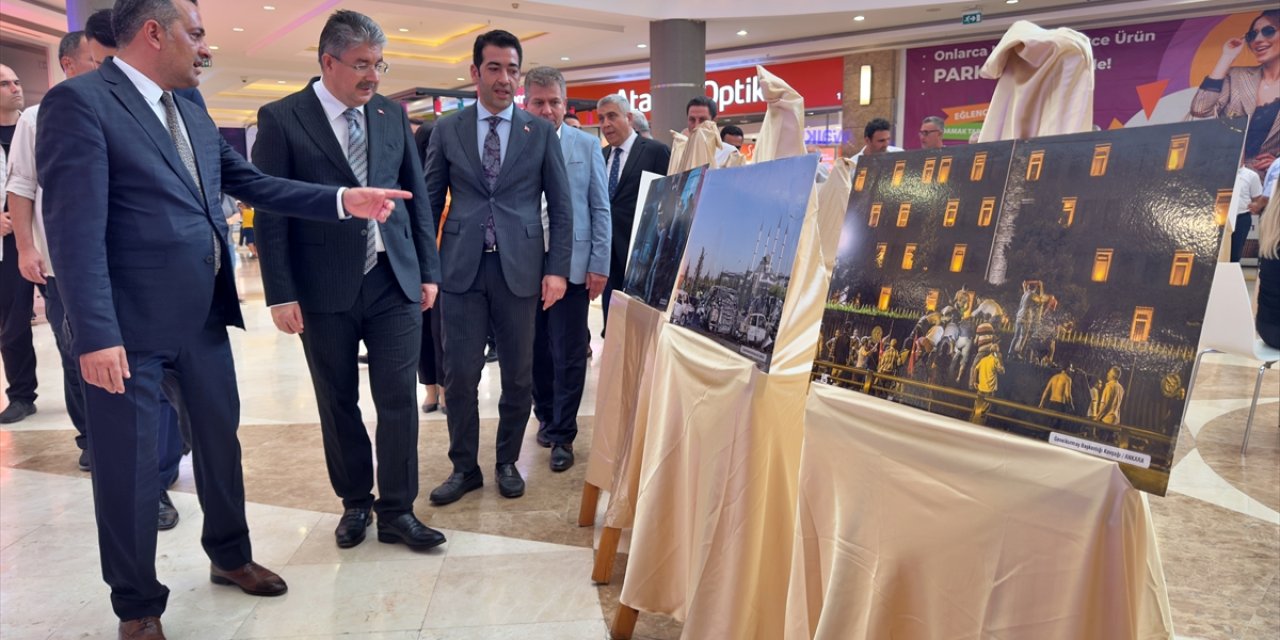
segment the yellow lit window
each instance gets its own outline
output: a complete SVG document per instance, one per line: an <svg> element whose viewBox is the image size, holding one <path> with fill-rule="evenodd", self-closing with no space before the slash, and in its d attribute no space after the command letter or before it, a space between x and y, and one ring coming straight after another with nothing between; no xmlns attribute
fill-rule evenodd
<svg viewBox="0 0 1280 640"><path fill-rule="evenodd" d="M911 203L902 203L899 209L896 226L899 227L905 227L907 226L911 209Z"/></svg>
<svg viewBox="0 0 1280 640"><path fill-rule="evenodd" d="M1215 221L1218 226L1223 226L1227 223L1228 215L1233 193L1233 189L1218 190L1214 209Z"/></svg>
<svg viewBox="0 0 1280 640"><path fill-rule="evenodd" d="M943 156L940 162L937 178L937 183L944 184L948 182L952 161L952 157L948 156Z"/></svg>
<svg viewBox="0 0 1280 640"><path fill-rule="evenodd" d="M855 181L855 191L861 192L863 189L865 184L867 172L867 168L859 168Z"/></svg>
<svg viewBox="0 0 1280 640"><path fill-rule="evenodd" d="M882 208L882 203L873 203L870 212L868 226L877 228Z"/></svg>
<svg viewBox="0 0 1280 640"><path fill-rule="evenodd" d="M1114 251L1113 249L1098 249L1095 253L1095 259L1092 272L1092 281L1097 282L1106 282L1108 279Z"/></svg>
<svg viewBox="0 0 1280 640"><path fill-rule="evenodd" d="M1153 307L1136 307L1133 318L1130 340L1137 342L1144 342L1148 340L1152 326L1154 311Z"/></svg>
<svg viewBox="0 0 1280 640"><path fill-rule="evenodd" d="M926 159L922 173L922 184L930 184L933 179L938 158L932 157L927 159Z"/></svg>
<svg viewBox="0 0 1280 640"><path fill-rule="evenodd" d="M892 287L886 286L881 288L878 303L878 308L883 311L887 311L889 308L891 297Z"/></svg>
<svg viewBox="0 0 1280 640"><path fill-rule="evenodd" d="M1189 284L1192 268L1194 261L1194 253L1187 251L1176 251L1174 255L1169 283L1172 286L1186 286Z"/></svg>
<svg viewBox="0 0 1280 640"><path fill-rule="evenodd" d="M1059 223L1061 227L1068 228L1074 224L1074 216L1076 212L1077 197L1069 197L1062 200L1063 205L1061 214L1059 218Z"/></svg>
<svg viewBox="0 0 1280 640"><path fill-rule="evenodd" d="M903 270L910 270L913 268L914 260L914 255L918 245L916 244L907 244L903 254L902 266Z"/></svg>
<svg viewBox="0 0 1280 640"><path fill-rule="evenodd" d="M1178 171L1184 168L1189 144L1190 134L1172 136L1168 153L1167 166L1167 171Z"/></svg>
<svg viewBox="0 0 1280 640"><path fill-rule="evenodd" d="M944 214L943 227L954 227L958 215L959 199L949 199L947 203Z"/></svg>
<svg viewBox="0 0 1280 640"><path fill-rule="evenodd" d="M954 246L950 267L951 272L959 273L963 270L967 249L967 245L963 244L958 244Z"/></svg>
<svg viewBox="0 0 1280 640"><path fill-rule="evenodd" d="M1110 152L1112 145L1108 143L1095 146L1095 149L1092 161L1090 173L1091 177L1097 177L1105 175L1107 168Z"/></svg>
<svg viewBox="0 0 1280 640"><path fill-rule="evenodd" d="M987 152L982 152L975 155L971 169L971 173L970 177L971 181L979 181L983 178L987 156Z"/></svg>
<svg viewBox="0 0 1280 640"><path fill-rule="evenodd" d="M896 161L892 179L892 183L895 187L901 184L905 171L906 161Z"/></svg>
<svg viewBox="0 0 1280 640"><path fill-rule="evenodd" d="M991 225L994 211L995 197L988 197L983 199L979 214L978 223L979 227L986 227Z"/></svg>
<svg viewBox="0 0 1280 640"><path fill-rule="evenodd" d="M1041 150L1032 152L1027 166L1026 181L1038 181L1041 175L1044 159L1044 151Z"/></svg>
<svg viewBox="0 0 1280 640"><path fill-rule="evenodd" d="M875 263L877 268L882 268L887 254L887 243L878 243L876 246Z"/></svg>
<svg viewBox="0 0 1280 640"><path fill-rule="evenodd" d="M925 302L926 310L930 312L936 311L939 297L939 290L935 289L929 289Z"/></svg>

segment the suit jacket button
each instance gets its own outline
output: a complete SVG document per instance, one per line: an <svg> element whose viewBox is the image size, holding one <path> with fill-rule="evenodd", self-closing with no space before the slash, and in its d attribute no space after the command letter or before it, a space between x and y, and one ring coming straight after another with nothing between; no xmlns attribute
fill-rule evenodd
<svg viewBox="0 0 1280 640"><path fill-rule="evenodd" d="M368 231L367 228L365 229L361 229L360 233L361 233L362 236L366 236L368 235Z"/></svg>
<svg viewBox="0 0 1280 640"><path fill-rule="evenodd" d="M491 197L489 200L490 203L495 203L495 198Z"/></svg>
<svg viewBox="0 0 1280 640"><path fill-rule="evenodd" d="M214 257L211 255L207 255L204 260L207 264L214 264Z"/></svg>

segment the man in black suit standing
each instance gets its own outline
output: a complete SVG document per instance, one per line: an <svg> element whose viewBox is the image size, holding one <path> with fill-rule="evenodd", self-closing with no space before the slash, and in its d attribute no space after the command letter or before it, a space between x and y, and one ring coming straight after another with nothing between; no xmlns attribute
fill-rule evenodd
<svg viewBox="0 0 1280 640"><path fill-rule="evenodd" d="M443 225L440 249L444 275L441 285L446 393L453 474L430 494L431 501L443 506L484 485L477 459L479 431L477 391L484 362L484 342L491 322L497 343L502 385L495 471L500 494L510 499L523 495L526 486L515 466L531 411L533 347L536 309L548 309L564 295L571 264L573 215L561 144L551 123L514 108L514 97L519 84L523 49L517 37L499 29L479 35L474 44L471 76L477 87L477 103L439 121L428 149L427 189L436 221L443 217L446 189L451 193L451 206ZM540 205L546 196L549 240L545 244Z"/></svg>
<svg viewBox="0 0 1280 640"><path fill-rule="evenodd" d="M350 219L339 224L288 218L258 209L255 231L266 300L277 328L286 334L300 334L314 386L331 484L343 503L344 514L335 532L338 547L346 548L360 544L376 510L378 541L427 548L444 543L444 535L423 525L411 510L418 493L416 371L422 333L422 311L434 305L440 273L435 238L418 153L405 112L399 105L376 93L380 76L388 70L381 53L387 37L367 15L341 9L330 16L321 33L318 50L322 75L303 90L260 108L253 161L266 174L337 186L369 185L413 192L407 213L382 224ZM358 349L362 339L368 350L370 384L377 414L376 444L378 500L373 499L374 464L370 441L359 407Z"/></svg>
<svg viewBox="0 0 1280 640"><path fill-rule="evenodd" d="M670 159L670 149L659 141L639 136L633 129L633 115L629 102L619 95L609 94L598 101L597 112L601 120L601 129L609 145L602 149L605 156L612 223L612 246L609 282L603 291L602 306L606 328L612 290L623 287L627 262L630 257L630 243L642 172L647 171L666 176Z"/></svg>
<svg viewBox="0 0 1280 640"><path fill-rule="evenodd" d="M160 622L169 590L156 579L155 558L160 482L156 446L161 381L168 369L176 372L191 413L196 486L205 516L201 541L211 561L210 580L259 596L281 595L287 588L280 576L253 562L244 507L244 490L238 439L239 399L227 325L243 327L227 243L227 226L217 204L222 191L251 203L337 224L346 214L384 219L396 205L388 198L412 197L406 192L367 188L335 189L264 176L230 148L206 113L172 91L195 86L209 52L197 6L189 0L117 0L112 18L121 51L95 71L59 83L44 96L37 123L36 161L43 189L50 258L57 267L73 345L83 379L101 564L122 638L164 638Z"/></svg>

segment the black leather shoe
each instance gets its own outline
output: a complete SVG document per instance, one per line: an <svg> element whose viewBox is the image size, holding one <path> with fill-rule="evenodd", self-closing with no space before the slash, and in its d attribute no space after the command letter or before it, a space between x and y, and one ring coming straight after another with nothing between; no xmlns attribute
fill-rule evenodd
<svg viewBox="0 0 1280 640"><path fill-rule="evenodd" d="M15 400L2 412L0 412L0 424L9 424L16 423L37 412L34 404L30 402L19 400Z"/></svg>
<svg viewBox="0 0 1280 640"><path fill-rule="evenodd" d="M537 444L544 448L550 448L553 444L546 438L546 432L549 426L548 422L540 420L536 438Z"/></svg>
<svg viewBox="0 0 1280 640"><path fill-rule="evenodd" d="M455 502L468 492L476 490L483 486L483 476L477 469L471 476L456 472L450 475L447 480L431 492L429 498L432 503L441 506Z"/></svg>
<svg viewBox="0 0 1280 640"><path fill-rule="evenodd" d="M334 532L338 548L350 548L359 544L365 539L367 527L373 523L373 516L370 508L347 508Z"/></svg>
<svg viewBox="0 0 1280 640"><path fill-rule="evenodd" d="M550 469L554 472L562 472L572 467L575 461L572 446L571 444L555 444L552 448L550 459Z"/></svg>
<svg viewBox="0 0 1280 640"><path fill-rule="evenodd" d="M498 464L496 468L497 482L500 495L506 498L517 498L523 495L525 490L525 483L514 464Z"/></svg>
<svg viewBox="0 0 1280 640"><path fill-rule="evenodd" d="M179 519L179 513L168 495L167 491L162 491L160 495L157 526L158 530L170 530L177 526Z"/></svg>
<svg viewBox="0 0 1280 640"><path fill-rule="evenodd" d="M440 532L425 525L417 519L413 513L405 513L388 521L380 517L377 524L377 537L379 542L386 543L402 543L414 549L427 549L441 545L446 541L445 536Z"/></svg>
<svg viewBox="0 0 1280 640"><path fill-rule="evenodd" d="M90 471L90 462L87 450L82 450L79 456L78 465L79 470L86 472Z"/></svg>

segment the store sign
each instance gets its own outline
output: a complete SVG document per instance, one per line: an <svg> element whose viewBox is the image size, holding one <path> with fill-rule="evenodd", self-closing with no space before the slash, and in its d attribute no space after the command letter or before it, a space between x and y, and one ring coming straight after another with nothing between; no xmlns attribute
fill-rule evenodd
<svg viewBox="0 0 1280 640"><path fill-rule="evenodd" d="M843 61L841 57L802 62L764 65L771 72L783 79L805 98L806 109L840 107L843 87ZM767 104L757 78L755 66L745 67L708 73L705 80L706 94L716 100L722 115L737 115L765 112ZM595 100L610 94L617 94L628 100L632 108L647 114L652 111L652 98L649 79L626 82L570 86L567 91L569 98Z"/></svg>
<svg viewBox="0 0 1280 640"><path fill-rule="evenodd" d="M804 135L805 145L827 146L838 145L848 142L851 137L849 131L844 131L837 127L806 127Z"/></svg>

